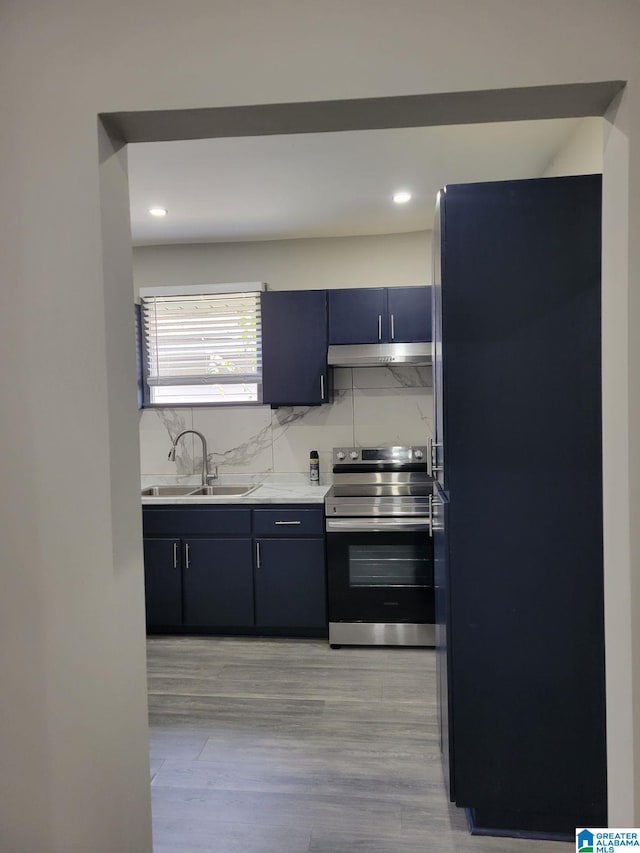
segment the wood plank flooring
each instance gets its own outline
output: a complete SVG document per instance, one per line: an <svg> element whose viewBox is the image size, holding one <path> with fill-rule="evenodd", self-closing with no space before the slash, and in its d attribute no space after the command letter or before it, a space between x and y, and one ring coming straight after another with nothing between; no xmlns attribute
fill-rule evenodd
<svg viewBox="0 0 640 853"><path fill-rule="evenodd" d="M325 641L173 637L148 639L148 669L154 853L436 853L568 853L569 844L472 837L468 834L463 813L448 803L442 782L436 709L434 651L423 649L329 648Z"/></svg>

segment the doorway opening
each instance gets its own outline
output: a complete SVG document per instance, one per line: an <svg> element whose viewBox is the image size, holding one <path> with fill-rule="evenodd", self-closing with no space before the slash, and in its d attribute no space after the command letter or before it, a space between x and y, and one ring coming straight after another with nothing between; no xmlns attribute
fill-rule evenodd
<svg viewBox="0 0 640 853"><path fill-rule="evenodd" d="M440 124L457 124L474 115L478 122L496 121L496 115L512 122L517 111L535 119L548 120L553 117L582 116L602 116L620 88L619 84L596 84L583 87L550 87L555 91L539 90L521 90L516 93L465 93L464 97L456 96L426 96L422 99L384 99L368 102L335 102L330 104L235 108L231 110L205 110L183 116L177 112L120 116L113 114L102 118L113 139L117 128L119 137L129 142L167 141L184 138L193 139L271 136L288 131L294 133L367 131L383 128L421 127L425 122L425 111ZM443 113L450 121L441 121ZM420 112L423 119L417 124Z"/></svg>

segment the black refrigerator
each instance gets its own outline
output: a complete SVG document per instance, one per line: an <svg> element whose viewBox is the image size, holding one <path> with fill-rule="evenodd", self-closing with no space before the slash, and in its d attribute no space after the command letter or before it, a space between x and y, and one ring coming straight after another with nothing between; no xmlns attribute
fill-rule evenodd
<svg viewBox="0 0 640 853"><path fill-rule="evenodd" d="M433 450L437 668L443 767L451 801L466 809L472 832L573 839L574 828L607 826L603 596L601 400L601 176L585 176L447 186L439 195L434 232L434 439Z"/></svg>

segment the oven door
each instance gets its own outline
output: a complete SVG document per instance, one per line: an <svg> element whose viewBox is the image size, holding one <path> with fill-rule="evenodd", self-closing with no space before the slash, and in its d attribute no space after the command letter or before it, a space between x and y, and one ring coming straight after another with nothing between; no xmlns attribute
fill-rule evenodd
<svg viewBox="0 0 640 853"><path fill-rule="evenodd" d="M330 622L423 623L434 624L434 579L433 546L430 536L430 522L428 518L327 518L327 557Z"/></svg>

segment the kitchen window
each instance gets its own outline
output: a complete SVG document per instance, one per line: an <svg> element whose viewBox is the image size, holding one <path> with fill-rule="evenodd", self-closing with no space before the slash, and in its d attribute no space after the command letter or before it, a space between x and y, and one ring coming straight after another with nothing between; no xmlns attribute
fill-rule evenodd
<svg viewBox="0 0 640 853"><path fill-rule="evenodd" d="M264 289L263 283L247 283L171 288L144 288L140 289L144 351L145 385L145 404L163 406L261 403L262 394L262 374L260 292Z"/></svg>

